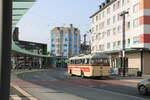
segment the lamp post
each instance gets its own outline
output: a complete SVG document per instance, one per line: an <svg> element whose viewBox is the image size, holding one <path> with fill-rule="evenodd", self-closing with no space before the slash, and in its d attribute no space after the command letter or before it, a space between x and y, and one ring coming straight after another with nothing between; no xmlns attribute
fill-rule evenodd
<svg viewBox="0 0 150 100"><path fill-rule="evenodd" d="M123 11L120 16L122 16L123 20L122 27L122 33L123 31L122 36L122 61L123 73L124 78L126 74L126 70L125 59L125 26L126 14L130 13L126 11Z"/></svg>

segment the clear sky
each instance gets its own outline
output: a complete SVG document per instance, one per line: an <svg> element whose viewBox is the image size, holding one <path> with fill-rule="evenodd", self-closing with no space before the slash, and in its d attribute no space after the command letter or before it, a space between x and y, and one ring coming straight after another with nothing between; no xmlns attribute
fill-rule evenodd
<svg viewBox="0 0 150 100"><path fill-rule="evenodd" d="M37 0L37 1L33 6L23 17L20 21L17 26L19 26L20 30L20 36L19 36L21 40L26 40L43 43L47 43L49 45L50 34L50 30L56 26L69 26L69 24L73 23L75 27L79 28L81 32L81 36L87 32L90 28L90 21L89 17L98 10L98 7L101 2L105 0Z"/></svg>

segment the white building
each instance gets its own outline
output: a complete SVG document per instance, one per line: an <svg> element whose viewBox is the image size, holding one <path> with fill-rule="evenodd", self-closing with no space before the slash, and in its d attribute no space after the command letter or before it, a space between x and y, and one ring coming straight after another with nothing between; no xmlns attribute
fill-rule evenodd
<svg viewBox="0 0 150 100"><path fill-rule="evenodd" d="M91 33L92 38L91 45L92 52L101 52L108 53L110 54L112 59L111 58L112 64L111 62L112 67L120 67L118 60L119 55L121 50L122 50L122 26L123 20L121 16L119 15L124 11L128 11L129 13L126 17L126 26L125 24L126 30L126 57L128 58L128 62L127 66L129 70L128 70L130 74L134 71L141 71L145 74L150 74L150 50L149 52L150 46L150 0L107 0L99 6L99 10L90 17L91 19L91 27L92 35ZM131 72L129 71L132 70Z"/></svg>

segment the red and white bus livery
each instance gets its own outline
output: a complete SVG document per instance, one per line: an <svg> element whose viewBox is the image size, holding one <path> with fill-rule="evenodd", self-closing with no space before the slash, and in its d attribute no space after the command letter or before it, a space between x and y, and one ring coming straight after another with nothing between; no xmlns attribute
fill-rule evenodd
<svg viewBox="0 0 150 100"><path fill-rule="evenodd" d="M68 73L71 75L75 75L85 77L91 77L104 76L108 76L111 74L109 73L110 71L109 59L108 55L100 53L93 53L95 54L84 55L76 56L69 59L68 69Z"/></svg>

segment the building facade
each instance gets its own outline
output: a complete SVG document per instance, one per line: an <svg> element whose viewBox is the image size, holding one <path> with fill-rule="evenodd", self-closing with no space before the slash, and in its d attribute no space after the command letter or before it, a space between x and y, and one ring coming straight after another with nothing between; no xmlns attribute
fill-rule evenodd
<svg viewBox="0 0 150 100"><path fill-rule="evenodd" d="M69 57L77 55L79 55L80 47L80 32L78 28L73 27L72 23L70 26L71 27L55 27L55 28L51 30L50 37L50 46L51 54L57 56L64 56Z"/></svg>
<svg viewBox="0 0 150 100"><path fill-rule="evenodd" d="M145 74L150 74L150 61L149 63L150 57L150 50L149 52L150 46L150 1L148 0L107 0L99 6L99 10L90 17L91 19L91 27L92 35L91 33L92 38L91 45L91 51L94 52L102 52L110 54L111 60L111 66L114 67L119 67L118 62L118 60L117 60L120 55L120 51L122 50L122 40L123 18L120 16L123 11L126 11L130 13L126 15L125 29L126 47L126 56L128 59L127 69L135 69L136 71L140 71ZM133 72L131 71L129 70L129 72Z"/></svg>
<svg viewBox="0 0 150 100"><path fill-rule="evenodd" d="M33 67L31 68L43 68L43 66L47 64L46 58L38 57L30 55L28 55L24 53L18 53L13 51L12 56L12 62L14 66L12 67L14 68L18 68L19 66L19 65L23 64L27 64L31 66ZM14 30L13 35L13 40L16 45L21 48L23 49L21 50L27 50L25 51L31 52L35 54L42 55L47 55L47 44L41 43L32 42L28 41L19 40L19 29L17 26Z"/></svg>

